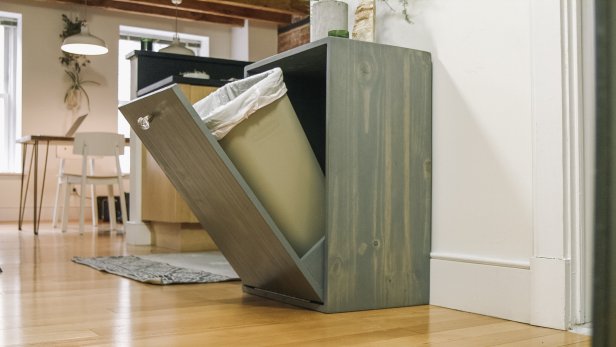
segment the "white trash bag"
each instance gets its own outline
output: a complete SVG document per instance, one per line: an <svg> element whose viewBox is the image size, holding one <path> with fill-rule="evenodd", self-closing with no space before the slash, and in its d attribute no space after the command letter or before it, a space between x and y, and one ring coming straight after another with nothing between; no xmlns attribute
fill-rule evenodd
<svg viewBox="0 0 616 347"><path fill-rule="evenodd" d="M235 126L240 123L259 109L264 107L285 95L287 90L283 80L282 70L279 67L238 81L227 84L193 105L197 112L216 138L220 140Z"/></svg>

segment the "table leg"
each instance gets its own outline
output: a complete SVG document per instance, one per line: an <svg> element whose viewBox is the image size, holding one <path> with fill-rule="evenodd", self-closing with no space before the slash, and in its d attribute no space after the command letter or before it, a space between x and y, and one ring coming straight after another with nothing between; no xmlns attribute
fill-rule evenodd
<svg viewBox="0 0 616 347"><path fill-rule="evenodd" d="M28 194L29 186L31 178L31 174L33 165L34 157L34 150L33 150L30 157L30 160L25 190L23 196L23 203L21 207L21 212L19 218L20 218L22 222L22 227L23 225L23 221L26 207ZM25 144L24 152L27 152L27 144Z"/></svg>
<svg viewBox="0 0 616 347"><path fill-rule="evenodd" d="M37 201L38 179L38 149L39 141L35 139L33 148L34 154L34 160L35 164L34 166L33 197L34 195L33 204L33 220L34 234L38 236L38 231L37 208Z"/></svg>
<svg viewBox="0 0 616 347"><path fill-rule="evenodd" d="M18 230L22 231L23 217L23 211L25 206L24 195L23 196L24 189L25 167L26 156L27 148L27 144L23 143L25 144L22 144L22 166L21 175L20 198L19 208L18 221Z"/></svg>
<svg viewBox="0 0 616 347"><path fill-rule="evenodd" d="M49 147L49 141L46 141L46 149L43 174L42 179L42 185L40 195L39 207L37 221L37 225L36 234L38 234L38 226L40 223L41 212L43 203L43 199L45 186L46 174L48 161Z"/></svg>

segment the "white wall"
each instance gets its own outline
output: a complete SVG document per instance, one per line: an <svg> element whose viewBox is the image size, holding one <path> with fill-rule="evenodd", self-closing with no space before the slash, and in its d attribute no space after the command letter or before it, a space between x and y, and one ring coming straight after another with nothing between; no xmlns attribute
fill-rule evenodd
<svg viewBox="0 0 616 347"><path fill-rule="evenodd" d="M530 38L530 9L528 1L508 0L431 0L411 2L412 24L408 24L381 6L378 17L377 40L383 43L399 45L431 52L433 60L433 205L432 253L436 256L431 265L431 303L459 309L498 316L520 321L529 321L529 270L506 266L512 263L528 263L533 251L532 234L532 136ZM479 263L503 263L499 267Z"/></svg>
<svg viewBox="0 0 616 347"><path fill-rule="evenodd" d="M270 23L255 21L250 21L249 43L248 41L249 49L248 61L257 61L268 57L278 52L278 43L277 26ZM271 35L272 31L274 31L276 35Z"/></svg>
<svg viewBox="0 0 616 347"><path fill-rule="evenodd" d="M276 25L269 23L257 21L250 21L246 20L243 27L234 27L231 31L232 35L231 52L231 59L247 61L257 61L277 53L278 49L278 42L277 29ZM277 34L272 35L272 31Z"/></svg>
<svg viewBox="0 0 616 347"><path fill-rule="evenodd" d="M434 65L433 84L433 181L433 252L471 254L482 257L515 260L528 259L532 253L532 148L531 87L529 28L530 16L528 2L512 0L498 1L486 0L456 1L433 0L417 3L417 9L412 12L414 25L390 18L377 32L378 42L405 46L432 52Z"/></svg>
<svg viewBox="0 0 616 347"><path fill-rule="evenodd" d="M62 67L59 62L61 40L59 36L63 26L61 14L73 15L82 13L83 6L62 5L30 0L1 0L0 11L14 12L23 14L23 92L23 111L22 134L63 134L70 123L71 113L65 109L63 102L64 93L68 85ZM120 25L125 25L173 31L174 23L172 19L162 19L139 15L126 14L93 8L88 8L88 19L91 32L105 40L109 48L109 54L91 57L91 63L82 77L100 82L100 86L86 86L91 100L91 111L79 130L84 131L116 131L117 123L117 45ZM210 56L220 58L230 58L231 44L231 26L179 21L179 32L210 36ZM16 220L19 197L19 176L4 176L0 180L0 190L6 194L0 194L0 221ZM43 219L49 219L54 192L54 177L57 170L57 164L51 152L43 206ZM26 213L26 218L31 218L31 210Z"/></svg>
<svg viewBox="0 0 616 347"><path fill-rule="evenodd" d="M483 0L410 0L411 25L398 14L377 0L377 42L432 52L433 66L433 196L431 286L431 304L558 328L567 327L568 254L562 246L565 235L563 209L563 164L562 111L564 82L561 78L561 14L564 6L555 1ZM561 245L560 252L543 252L550 244ZM399 1L390 0L390 4L399 10ZM351 13L357 4L357 0L349 2ZM352 29L353 18L350 12L349 24ZM552 158L547 165L543 165L545 158Z"/></svg>

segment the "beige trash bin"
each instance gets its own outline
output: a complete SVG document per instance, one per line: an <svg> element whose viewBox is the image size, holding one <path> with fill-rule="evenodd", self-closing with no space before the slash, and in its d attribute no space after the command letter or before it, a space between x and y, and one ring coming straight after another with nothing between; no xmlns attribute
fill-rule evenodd
<svg viewBox="0 0 616 347"><path fill-rule="evenodd" d="M215 136L219 139L219 143L300 258L324 235L324 217L325 187L324 176L286 93L281 70L277 68L248 78L225 85L214 93L196 103L194 107Z"/></svg>

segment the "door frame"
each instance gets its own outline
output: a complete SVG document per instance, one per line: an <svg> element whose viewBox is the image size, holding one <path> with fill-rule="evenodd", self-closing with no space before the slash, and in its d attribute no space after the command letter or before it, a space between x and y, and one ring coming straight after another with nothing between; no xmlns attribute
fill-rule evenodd
<svg viewBox="0 0 616 347"><path fill-rule="evenodd" d="M560 329L568 329L575 325L586 323L589 317L589 290L591 254L588 247L593 242L589 228L593 223L588 213L592 210L592 173L587 165L592 164L592 147L586 144L594 138L592 127L594 113L587 107L592 104L592 82L594 75L586 69L585 60L592 59L594 52L585 45L584 35L590 30L584 25L594 25L588 21L586 0L563 0L557 1L531 1L531 40L533 135L533 253L531 260L530 301L531 307L530 324Z"/></svg>

